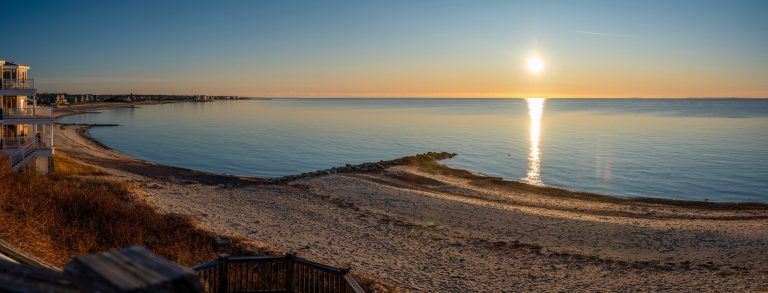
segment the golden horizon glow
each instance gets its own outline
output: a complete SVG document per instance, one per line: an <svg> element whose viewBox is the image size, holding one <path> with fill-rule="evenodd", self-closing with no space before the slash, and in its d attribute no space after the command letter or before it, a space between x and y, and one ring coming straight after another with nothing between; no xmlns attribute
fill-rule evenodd
<svg viewBox="0 0 768 293"><path fill-rule="evenodd" d="M759 75L742 76L727 74L723 71L709 72L699 64L691 64L685 68L667 67L663 70L656 70L648 60L615 61L615 57L574 58L552 48L531 51L516 50L510 55L476 58L470 63L429 63L419 59L404 64L395 59L391 62L320 65L301 69L298 74L290 64L277 71L267 73L256 71L231 76L224 70L198 72L192 71L170 77L159 75L81 76L35 77L41 92L82 92L83 87L96 94L185 94L234 95L250 97L345 98L514 98L532 97L553 98L660 98L721 97L768 98L768 89L763 86ZM498 61L515 56L506 62ZM221 79L210 76L228 76Z"/></svg>
<svg viewBox="0 0 768 293"><path fill-rule="evenodd" d="M526 176L523 180L527 183L535 185L543 185L541 178L541 155L540 146L541 124L541 119L543 114L545 98L527 98L526 100L529 109L530 129L530 141L528 167Z"/></svg>

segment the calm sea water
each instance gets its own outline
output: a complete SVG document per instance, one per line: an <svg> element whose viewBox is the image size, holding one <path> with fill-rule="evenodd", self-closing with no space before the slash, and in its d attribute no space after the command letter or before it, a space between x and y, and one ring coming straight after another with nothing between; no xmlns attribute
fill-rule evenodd
<svg viewBox="0 0 768 293"><path fill-rule="evenodd" d="M493 176L570 189L625 196L648 196L692 200L768 202L768 100L580 99L279 99L154 105L133 109L117 109L62 118L63 123L118 123L119 127L99 127L91 130L92 136L118 151L143 159L169 165L220 173L273 177L355 163L388 159L429 151L452 151L460 155L445 162L449 165Z"/></svg>

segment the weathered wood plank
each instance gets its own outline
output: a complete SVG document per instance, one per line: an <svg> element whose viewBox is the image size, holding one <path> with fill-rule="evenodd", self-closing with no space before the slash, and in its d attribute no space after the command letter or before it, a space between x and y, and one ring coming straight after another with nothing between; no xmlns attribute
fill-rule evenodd
<svg viewBox="0 0 768 293"><path fill-rule="evenodd" d="M122 292L134 288L139 288L142 284L131 275L105 261L101 256L95 255L87 255L75 258L65 266L64 272L82 287L92 291Z"/></svg>
<svg viewBox="0 0 768 293"><path fill-rule="evenodd" d="M105 262L111 262L113 266L122 269L125 273L129 274L138 281L143 284L158 284L163 282L168 279L161 274L143 266L141 260L130 258L124 255L117 253L108 253L104 254ZM142 288L147 287L146 285L142 285Z"/></svg>
<svg viewBox="0 0 768 293"><path fill-rule="evenodd" d="M75 282L83 289L90 291L119 292L144 291L152 291L156 292L173 291L202 292L202 286L196 274L188 269L180 267L173 263L163 259L140 247L132 247L120 251L103 253L78 257L74 259L64 269L65 274Z"/></svg>
<svg viewBox="0 0 768 293"><path fill-rule="evenodd" d="M133 259L136 261L141 262L142 265L166 276L173 277L191 274L195 274L191 269L180 266L172 262L156 256L144 248L138 247L131 247L121 251L124 255Z"/></svg>
<svg viewBox="0 0 768 293"><path fill-rule="evenodd" d="M124 255L140 263L144 268L149 269L163 276L167 279L178 281L172 283L175 289L186 291L202 290L202 284L194 271L188 268L176 264L172 262L156 256L144 248L138 247L132 247L122 251Z"/></svg>

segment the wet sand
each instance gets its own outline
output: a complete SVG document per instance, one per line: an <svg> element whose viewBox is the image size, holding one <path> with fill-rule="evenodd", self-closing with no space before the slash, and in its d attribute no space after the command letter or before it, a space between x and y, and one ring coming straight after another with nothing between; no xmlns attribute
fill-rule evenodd
<svg viewBox="0 0 768 293"><path fill-rule="evenodd" d="M352 266L355 271L407 290L429 291L572 290L596 289L616 291L635 290L719 291L768 290L768 206L760 204L722 204L646 199L628 199L535 186L476 175L466 171L452 169L428 159L414 159L409 162L369 170L345 169L277 180L219 175L153 164L112 151L86 137L87 125L58 126L55 141L57 150L85 163L103 168L110 176L135 183L137 194L163 211L192 215L202 227L218 233L240 236L325 263ZM91 111L98 107L84 107L75 111Z"/></svg>

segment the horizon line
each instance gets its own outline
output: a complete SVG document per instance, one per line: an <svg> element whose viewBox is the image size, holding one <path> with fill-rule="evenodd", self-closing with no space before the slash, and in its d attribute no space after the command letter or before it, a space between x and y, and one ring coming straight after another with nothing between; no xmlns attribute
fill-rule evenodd
<svg viewBox="0 0 768 293"><path fill-rule="evenodd" d="M85 93L45 92L37 94L55 94L78 95L128 96L130 95L139 96L229 96L252 99L513 99L542 98L534 95L527 97L484 97L476 96L472 97L452 96L445 96L443 97L437 96L364 96L354 97L356 96L254 96L207 94L168 94L146 93L126 93L115 94L93 93ZM667 97L608 97L604 96L590 97L585 96L575 97L559 96L561 97L542 97L548 99L768 99L768 97L749 97L727 96L709 96Z"/></svg>

